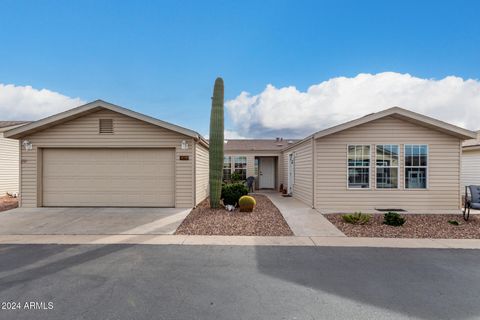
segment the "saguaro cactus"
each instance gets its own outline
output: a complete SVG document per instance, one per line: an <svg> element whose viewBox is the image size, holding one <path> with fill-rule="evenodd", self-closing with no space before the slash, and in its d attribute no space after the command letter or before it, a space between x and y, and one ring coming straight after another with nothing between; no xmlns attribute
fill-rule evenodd
<svg viewBox="0 0 480 320"><path fill-rule="evenodd" d="M224 84L223 79L219 77L215 82L213 95L210 121L209 144L209 169L210 203L210 208L218 208L220 205L221 190L222 186L223 164L224 138Z"/></svg>

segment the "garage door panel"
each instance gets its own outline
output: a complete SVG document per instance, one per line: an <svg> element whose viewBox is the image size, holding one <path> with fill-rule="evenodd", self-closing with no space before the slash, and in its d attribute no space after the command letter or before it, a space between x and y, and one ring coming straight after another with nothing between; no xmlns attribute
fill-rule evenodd
<svg viewBox="0 0 480 320"><path fill-rule="evenodd" d="M45 149L43 153L43 206L151 206L174 207L174 188L175 182L174 149Z"/></svg>

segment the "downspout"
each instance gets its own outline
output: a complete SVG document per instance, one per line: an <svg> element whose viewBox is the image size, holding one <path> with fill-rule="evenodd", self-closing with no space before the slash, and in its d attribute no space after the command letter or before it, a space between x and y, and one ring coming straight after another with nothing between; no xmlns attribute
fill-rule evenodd
<svg viewBox="0 0 480 320"><path fill-rule="evenodd" d="M312 208L315 209L315 196L316 178L316 148L314 135L312 135Z"/></svg>
<svg viewBox="0 0 480 320"><path fill-rule="evenodd" d="M194 139L193 148L193 187L193 206L195 209L197 205L196 200L197 181L196 172L196 149L197 141L198 140Z"/></svg>

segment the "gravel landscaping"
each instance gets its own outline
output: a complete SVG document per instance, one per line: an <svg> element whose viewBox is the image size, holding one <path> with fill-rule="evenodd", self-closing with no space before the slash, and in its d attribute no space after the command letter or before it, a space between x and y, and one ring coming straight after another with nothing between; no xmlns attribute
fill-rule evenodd
<svg viewBox="0 0 480 320"><path fill-rule="evenodd" d="M353 224L344 222L340 214L325 214L324 216L346 235L350 237L375 237L398 238L432 238L455 239L480 239L480 216L474 215L470 215L469 221L464 221L461 215L421 214L407 214L401 215L407 219L403 226L396 227L383 224L383 214L377 214L373 215L369 222L363 225ZM452 224L447 221L458 221L458 226Z"/></svg>
<svg viewBox="0 0 480 320"><path fill-rule="evenodd" d="M18 206L18 198L16 198L8 196L0 196L0 212L8 210L19 207Z"/></svg>
<svg viewBox="0 0 480 320"><path fill-rule="evenodd" d="M249 236L293 236L293 233L280 212L266 196L262 195L252 195L256 200L257 204L253 212L240 212L238 208L232 212L227 212L224 208L216 209L210 209L208 199L199 204L196 208L192 210L176 231L175 234L182 235L226 235Z"/></svg>

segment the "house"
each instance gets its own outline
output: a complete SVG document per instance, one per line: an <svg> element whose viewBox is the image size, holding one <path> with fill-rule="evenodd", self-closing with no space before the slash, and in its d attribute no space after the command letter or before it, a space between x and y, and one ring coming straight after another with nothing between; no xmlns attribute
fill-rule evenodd
<svg viewBox="0 0 480 320"><path fill-rule="evenodd" d="M193 207L208 196L208 143L198 133L103 101L98 100L81 106L5 132L5 137L21 140L20 193L20 203L21 207L66 206L112 207L119 206L144 207Z"/></svg>
<svg viewBox="0 0 480 320"><path fill-rule="evenodd" d="M19 141L12 139L4 138L4 132L27 123L26 121L0 121L0 196L4 196L6 193L13 195L19 193L19 174L18 176L19 168Z"/></svg>
<svg viewBox="0 0 480 320"><path fill-rule="evenodd" d="M310 205L323 213L386 210L391 209L413 211L459 210L461 202L460 176L462 141L476 137L476 133L426 116L396 107L395 107L320 131L282 150L283 160L283 170L281 183L287 186L289 193L294 197Z"/></svg>
<svg viewBox="0 0 480 320"><path fill-rule="evenodd" d="M480 185L480 132L478 130L476 139L471 139L464 141L462 149L461 177L461 191L463 196L465 193L465 186L472 185Z"/></svg>
<svg viewBox="0 0 480 320"><path fill-rule="evenodd" d="M281 176L283 168L283 157L282 150L299 140L277 138L275 139L235 139L225 140L224 149L224 157L223 174L224 180L229 180L232 172L238 173L243 180L251 176L255 177L255 189L279 189L281 182Z"/></svg>

